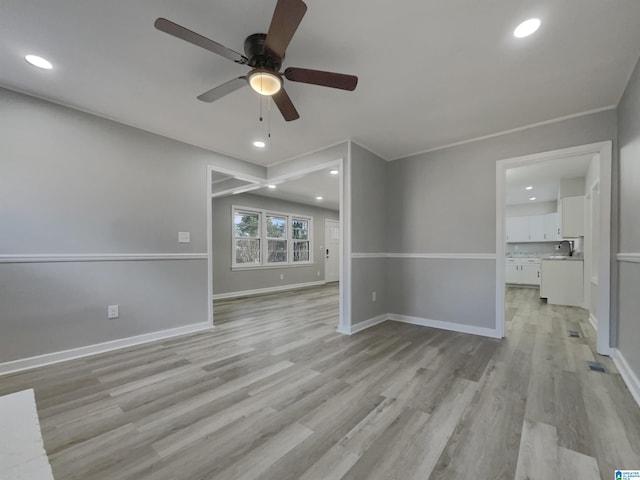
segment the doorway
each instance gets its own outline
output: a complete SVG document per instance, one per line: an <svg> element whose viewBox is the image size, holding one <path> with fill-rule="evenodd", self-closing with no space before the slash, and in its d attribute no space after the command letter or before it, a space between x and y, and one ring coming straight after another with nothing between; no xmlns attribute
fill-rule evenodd
<svg viewBox="0 0 640 480"><path fill-rule="evenodd" d="M590 282L588 287L589 293L583 298L588 299L588 304L583 305L591 311L590 319L596 328L596 348L598 353L609 356L612 352L610 314L610 269L601 267L610 265L611 251L611 169L612 141L604 142L502 160L496 162L496 326L501 337L505 337L505 288L507 269L506 264L507 244L505 240L507 236L506 203L507 193L507 171L514 168L538 165L549 165L563 158L585 155L597 156L597 168L598 174L597 185L593 184L589 178L582 180L588 184L582 195L584 199L589 192L589 202L586 206L583 221L593 235L589 245L584 246L585 255L592 255L591 270L595 267L598 272L595 280L592 271L586 272L584 283ZM567 202L567 208L572 207L571 202Z"/></svg>
<svg viewBox="0 0 640 480"><path fill-rule="evenodd" d="M344 159L317 165L276 177L262 179L252 178L236 178L232 172L221 171L211 166L208 170L208 184L209 286L212 324L220 324L226 320L217 314L215 304L220 312L220 302L252 297L251 302L259 301L260 297L286 295L292 298L303 292L340 279L350 265L342 260L345 238L339 235L348 214L343 207L345 184L348 172L344 173ZM339 328L348 318L346 311L349 302L344 302L346 281L334 285L337 309L333 315ZM333 220L334 235L338 237L330 243L329 280L325 274L325 219ZM234 225L240 221L238 236ZM244 255L237 256L239 248Z"/></svg>

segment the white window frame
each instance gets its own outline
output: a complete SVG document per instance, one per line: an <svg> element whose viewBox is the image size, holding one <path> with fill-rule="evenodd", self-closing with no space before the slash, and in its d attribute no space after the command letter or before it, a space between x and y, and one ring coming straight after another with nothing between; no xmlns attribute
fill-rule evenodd
<svg viewBox="0 0 640 480"><path fill-rule="evenodd" d="M232 251L232 266L240 268L246 268L250 267L261 266L264 260L263 253L264 255L263 234L263 217L260 212L253 209L239 207L239 208L232 208L231 223ZM259 255L260 254L259 262L251 263L236 263L236 240L252 240L257 239L260 243ZM235 237L235 213L255 215L253 214L258 214L258 237Z"/></svg>
<svg viewBox="0 0 640 480"><path fill-rule="evenodd" d="M308 215L255 208L236 205L232 205L231 212L231 235L232 245L231 252L232 270L241 270L264 269L282 268L301 267L313 265L314 261L313 234L313 217ZM244 238L257 238L255 237L235 237L235 230L234 219L236 213L259 214L259 237L261 249L260 254L260 263L254 263L248 264L240 263L236 263L236 256L235 243L237 239ZM287 244L287 262L268 262L268 240L286 240ZM286 228L287 234L285 238L271 238L267 237L267 216L286 217ZM293 248L294 242L304 242L309 241L309 261L294 261ZM292 223L293 219L303 220L308 222L308 239L304 240L300 239L293 239L293 230Z"/></svg>

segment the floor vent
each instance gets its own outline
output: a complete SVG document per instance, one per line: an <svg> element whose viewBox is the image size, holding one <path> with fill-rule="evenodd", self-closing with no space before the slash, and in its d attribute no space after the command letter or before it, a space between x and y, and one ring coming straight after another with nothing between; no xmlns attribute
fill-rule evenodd
<svg viewBox="0 0 640 480"><path fill-rule="evenodd" d="M603 373L608 373L607 369L605 367L602 363L598 362L590 361L586 361L588 367L591 371L595 371Z"/></svg>
<svg viewBox="0 0 640 480"><path fill-rule="evenodd" d="M581 336L579 331L571 330L568 331L568 336L574 338L580 338L580 336Z"/></svg>

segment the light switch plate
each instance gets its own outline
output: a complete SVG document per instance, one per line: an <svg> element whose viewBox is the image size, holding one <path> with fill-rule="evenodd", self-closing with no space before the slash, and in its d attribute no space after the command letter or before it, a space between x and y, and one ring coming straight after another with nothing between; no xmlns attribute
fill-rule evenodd
<svg viewBox="0 0 640 480"><path fill-rule="evenodd" d="M119 317L119 309L118 305L109 305L108 308L108 318L110 319L114 319Z"/></svg>
<svg viewBox="0 0 640 480"><path fill-rule="evenodd" d="M178 232L178 242L181 243L190 243L190 232Z"/></svg>

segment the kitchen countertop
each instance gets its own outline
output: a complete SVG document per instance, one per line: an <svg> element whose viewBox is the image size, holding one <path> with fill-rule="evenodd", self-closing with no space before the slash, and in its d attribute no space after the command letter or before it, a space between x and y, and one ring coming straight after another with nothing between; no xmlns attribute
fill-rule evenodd
<svg viewBox="0 0 640 480"><path fill-rule="evenodd" d="M552 256L547 256L541 257L541 260L552 261L582 261L584 260L582 256L570 256L554 255L550 255Z"/></svg>

